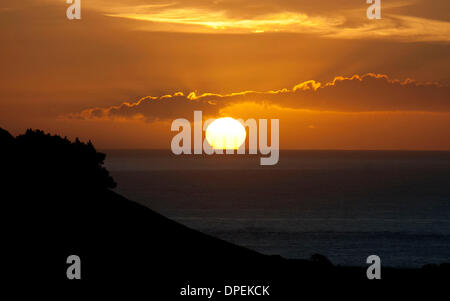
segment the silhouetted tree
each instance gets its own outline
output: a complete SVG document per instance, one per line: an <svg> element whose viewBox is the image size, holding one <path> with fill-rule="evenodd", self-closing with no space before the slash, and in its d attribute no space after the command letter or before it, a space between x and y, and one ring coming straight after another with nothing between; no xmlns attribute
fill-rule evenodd
<svg viewBox="0 0 450 301"><path fill-rule="evenodd" d="M25 134L20 135L15 138L4 129L0 129L0 143L2 151L2 166L9 166L5 169L10 173L7 176L15 175L15 181L19 180L23 184L31 185L34 188L39 187L52 188L57 190L70 188L77 191L86 190L96 190L114 188L116 184L103 165L106 155L97 151L91 142L85 143L76 138L74 142L56 135L47 134L40 130L34 130L28 129Z"/></svg>

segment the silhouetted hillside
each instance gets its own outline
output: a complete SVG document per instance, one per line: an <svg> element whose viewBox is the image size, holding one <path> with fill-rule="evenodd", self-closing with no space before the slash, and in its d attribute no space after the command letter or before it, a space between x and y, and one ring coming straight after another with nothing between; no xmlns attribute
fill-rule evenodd
<svg viewBox="0 0 450 301"><path fill-rule="evenodd" d="M6 229L8 258L19 280L35 272L39 280L66 280L66 258L73 254L80 256L82 263L82 280L145 282L154 289L168 288L167 295L178 296L179 288L187 283L199 283L204 286L208 283L224 285L223 282L256 285L251 281L258 279L263 283L270 283L279 294L288 292L299 283L323 281L350 280L367 281L364 268L352 268L334 267L324 256L316 255L310 260L288 260L275 256L268 256L234 245L187 228L143 206L128 200L110 190L117 185L102 164L106 155L98 152L91 143L72 142L67 139L31 130L15 138L0 128L2 170L6 185L2 192L2 202L10 219ZM430 266L421 270L407 270L383 269L383 279L426 279L439 278L448 271L448 267Z"/></svg>

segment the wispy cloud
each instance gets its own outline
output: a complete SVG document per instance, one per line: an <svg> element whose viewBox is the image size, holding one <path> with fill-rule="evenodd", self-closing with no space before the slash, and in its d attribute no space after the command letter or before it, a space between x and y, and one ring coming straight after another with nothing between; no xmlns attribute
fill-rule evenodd
<svg viewBox="0 0 450 301"><path fill-rule="evenodd" d="M433 20L416 17L396 15L387 15L382 20L378 20L375 22L367 23L357 27L351 28L347 28L345 27L328 34L326 36L337 38L387 38L408 41L441 42L450 42L450 22Z"/></svg>
<svg viewBox="0 0 450 301"><path fill-rule="evenodd" d="M250 0L245 0L225 2L221 1L207 1L160 2L146 5L139 5L134 2L125 4L107 5L101 0L97 0L93 7L108 16L135 20L147 22L137 25L139 29L147 30L212 33L247 33L280 32L315 34L329 38L350 39L392 39L404 41L437 42L450 43L450 22L395 13L398 9L414 5L416 1L409 0L397 1L382 4L382 20L368 20L366 14L367 4L347 3L339 1L325 1L318 4L312 4L301 1L297 4L287 0L276 3L272 1L260 1L256 3Z"/></svg>
<svg viewBox="0 0 450 301"><path fill-rule="evenodd" d="M179 28L179 30L198 32L247 33L252 32L304 32L327 33L330 27L338 26L344 23L344 17L312 17L302 13L288 12L269 14L252 18L237 18L229 17L225 11L217 11L205 9L191 8L172 8L150 13L127 13L107 14L108 16L146 21L179 25L184 25L184 28Z"/></svg>

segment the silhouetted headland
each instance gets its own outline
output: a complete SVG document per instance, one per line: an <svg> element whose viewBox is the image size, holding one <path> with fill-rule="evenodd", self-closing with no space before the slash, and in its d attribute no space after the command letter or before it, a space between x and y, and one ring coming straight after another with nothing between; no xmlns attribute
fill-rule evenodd
<svg viewBox="0 0 450 301"><path fill-rule="evenodd" d="M190 229L111 191L117 185L103 165L105 154L97 152L91 142L85 143L47 134L39 130L28 130L25 134L14 137L5 130L0 129L2 172L6 180L2 195L3 203L11 207L11 211L5 211L10 219L6 229L9 242L4 246L10 253L10 262L18 278L36 272L40 280L65 280L66 258L73 254L80 256L82 263L82 280L151 281L155 287L178 287L188 281L230 281L258 279L280 286L308 281L327 280L357 280L366 281L366 267L345 267L335 266L321 255L315 255L309 260L290 260L275 256L268 256L215 238ZM383 268L382 278L406 281L410 279L439 279L450 274L448 264L426 266L421 269L405 269Z"/></svg>

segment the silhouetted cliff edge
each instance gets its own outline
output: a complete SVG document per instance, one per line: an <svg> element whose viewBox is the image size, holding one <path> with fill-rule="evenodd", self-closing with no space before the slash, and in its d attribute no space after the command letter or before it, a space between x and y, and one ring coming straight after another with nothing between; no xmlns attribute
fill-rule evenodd
<svg viewBox="0 0 450 301"><path fill-rule="evenodd" d="M117 185L103 166L105 155L96 151L91 143L84 143L46 134L38 130L29 130L23 135L15 137L0 128L2 171L6 184L2 190L2 200L7 216L5 248L9 255L8 263L12 266L15 277L22 279L35 274L39 280L66 280L67 256L77 254L82 260L82 279L101 281L145 281L155 288L172 287L171 293L177 294L177 288L191 281L225 281L243 281L255 279L271 283L275 287L289 287L294 283L321 280L356 280L367 281L364 267L335 267L319 254L308 260L289 260L276 256L267 256L200 233L170 220L148 208L126 199L110 190ZM442 265L413 270L383 269L383 279L438 279L448 274L448 266Z"/></svg>

